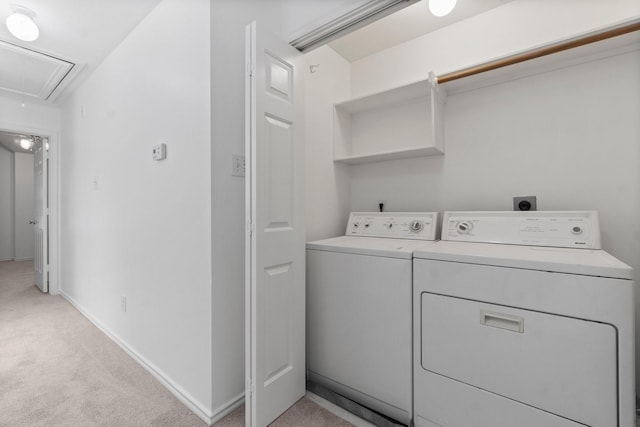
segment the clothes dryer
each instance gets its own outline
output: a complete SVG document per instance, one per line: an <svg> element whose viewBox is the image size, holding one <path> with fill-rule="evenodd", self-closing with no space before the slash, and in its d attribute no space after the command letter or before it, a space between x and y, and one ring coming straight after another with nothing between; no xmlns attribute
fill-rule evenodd
<svg viewBox="0 0 640 427"><path fill-rule="evenodd" d="M412 415L412 264L413 251L435 243L438 213L351 213L345 236L307 243L307 358L309 379L371 409L408 424Z"/></svg>
<svg viewBox="0 0 640 427"><path fill-rule="evenodd" d="M635 407L634 362L634 285L631 268L601 249L597 212L446 212L443 221L442 242L414 252L414 395L414 422L417 427L453 426L458 427L579 427L634 426Z"/></svg>

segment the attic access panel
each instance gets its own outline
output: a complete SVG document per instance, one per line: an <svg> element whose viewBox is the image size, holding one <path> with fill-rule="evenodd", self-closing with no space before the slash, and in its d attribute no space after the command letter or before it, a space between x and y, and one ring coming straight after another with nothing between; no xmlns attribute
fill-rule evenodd
<svg viewBox="0 0 640 427"><path fill-rule="evenodd" d="M0 90L42 100L48 100L59 85L69 74L74 67L74 63L49 55L2 41L0 42Z"/></svg>

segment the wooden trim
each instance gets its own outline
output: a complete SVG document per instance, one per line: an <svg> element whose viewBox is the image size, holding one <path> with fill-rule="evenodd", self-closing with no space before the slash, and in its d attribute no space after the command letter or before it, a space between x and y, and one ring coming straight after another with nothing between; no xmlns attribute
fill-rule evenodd
<svg viewBox="0 0 640 427"><path fill-rule="evenodd" d="M437 82L440 84L474 75L537 58L567 50L626 34L640 30L640 22L636 22L598 32L571 40L554 44L514 55L445 74L441 76L437 77Z"/></svg>

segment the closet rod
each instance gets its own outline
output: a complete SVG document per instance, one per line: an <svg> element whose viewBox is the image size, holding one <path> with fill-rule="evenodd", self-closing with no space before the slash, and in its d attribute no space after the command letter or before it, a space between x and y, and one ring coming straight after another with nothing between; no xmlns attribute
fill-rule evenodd
<svg viewBox="0 0 640 427"><path fill-rule="evenodd" d="M437 77L437 82L440 84L467 77L477 74L537 58L596 42L615 37L640 30L640 22L634 22L629 24L595 33L586 36L540 48L518 54L445 74Z"/></svg>

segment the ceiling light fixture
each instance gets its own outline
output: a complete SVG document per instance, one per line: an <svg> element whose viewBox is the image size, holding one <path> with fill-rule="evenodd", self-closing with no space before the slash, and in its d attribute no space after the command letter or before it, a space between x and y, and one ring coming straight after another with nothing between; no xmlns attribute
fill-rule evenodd
<svg viewBox="0 0 640 427"><path fill-rule="evenodd" d="M450 13L454 8L456 6L457 0L429 0L429 9L432 14L437 17L441 17L446 15Z"/></svg>
<svg viewBox="0 0 640 427"><path fill-rule="evenodd" d="M6 18L6 25L10 33L18 39L29 42L34 41L39 37L39 30L33 19L35 15L32 11L21 6L12 5L13 13Z"/></svg>
<svg viewBox="0 0 640 427"><path fill-rule="evenodd" d="M28 150L29 150L33 147L35 143L33 139L34 138L28 139L24 138L20 140L20 145L23 149Z"/></svg>

